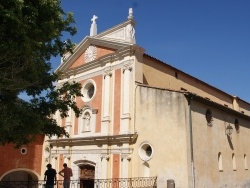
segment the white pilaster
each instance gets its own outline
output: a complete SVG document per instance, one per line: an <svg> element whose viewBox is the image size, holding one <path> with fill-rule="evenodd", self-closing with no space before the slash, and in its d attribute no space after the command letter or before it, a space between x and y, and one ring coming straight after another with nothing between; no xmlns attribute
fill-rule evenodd
<svg viewBox="0 0 250 188"><path fill-rule="evenodd" d="M68 116L66 118L66 126L71 125L71 120L72 114L71 113L72 111L70 107L69 106Z"/></svg>
<svg viewBox="0 0 250 188"><path fill-rule="evenodd" d="M57 161L57 155L55 154L56 155L52 155L51 162L53 168L57 169L58 166Z"/></svg>
<svg viewBox="0 0 250 188"><path fill-rule="evenodd" d="M130 71L133 69L130 67L126 67L125 69L124 67L123 73L124 77L123 82L123 93L124 91L123 96L123 115L128 116L129 116L130 96Z"/></svg>
<svg viewBox="0 0 250 188"><path fill-rule="evenodd" d="M132 67L130 61L129 63L124 65L123 70L123 91L122 108L121 125L120 129L120 133L127 133L129 132L129 128L130 116L130 89L131 75Z"/></svg>
<svg viewBox="0 0 250 188"><path fill-rule="evenodd" d="M101 166L101 170L100 179L107 179L107 173L108 167L109 155L105 153L101 154L100 156L101 164L100 162Z"/></svg>
<svg viewBox="0 0 250 188"><path fill-rule="evenodd" d="M103 106L103 111L102 124L102 128L101 132L105 134L108 134L109 130L108 128L110 120L110 86L111 78L112 74L109 69L108 70L104 70L104 89Z"/></svg>
<svg viewBox="0 0 250 188"><path fill-rule="evenodd" d="M70 161L70 157L71 159L70 155L64 155L64 163L66 163L69 167Z"/></svg>
<svg viewBox="0 0 250 188"><path fill-rule="evenodd" d="M121 154L121 178L129 178L129 167L130 155L128 154Z"/></svg>

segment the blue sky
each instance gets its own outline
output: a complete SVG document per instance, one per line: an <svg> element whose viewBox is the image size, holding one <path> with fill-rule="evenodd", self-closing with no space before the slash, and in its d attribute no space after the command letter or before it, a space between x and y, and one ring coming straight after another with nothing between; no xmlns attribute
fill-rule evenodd
<svg viewBox="0 0 250 188"><path fill-rule="evenodd" d="M97 23L99 33L107 29L127 20L128 12L128 8L133 8L133 14L136 22L135 33L137 45L145 49L146 53L171 65L207 83L232 95L235 95L250 103L250 76L249 72L250 68L250 0L104 0L62 0L63 9L67 12L72 12L76 20L77 34L70 39L77 44L89 33L91 23L91 19L94 14L98 16ZM59 60L55 58L52 62L54 68L59 65Z"/></svg>

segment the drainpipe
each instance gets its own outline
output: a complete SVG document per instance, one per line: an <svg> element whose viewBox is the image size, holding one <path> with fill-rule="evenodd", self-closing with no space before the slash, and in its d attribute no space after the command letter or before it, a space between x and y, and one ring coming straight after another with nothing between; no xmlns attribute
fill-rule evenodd
<svg viewBox="0 0 250 188"><path fill-rule="evenodd" d="M191 101L193 98L193 96L188 96L188 101L189 117L189 125L190 137L190 141L191 157L191 162L192 178L192 187L195 188L195 170L194 163L193 148L193 138L192 123L191 107Z"/></svg>

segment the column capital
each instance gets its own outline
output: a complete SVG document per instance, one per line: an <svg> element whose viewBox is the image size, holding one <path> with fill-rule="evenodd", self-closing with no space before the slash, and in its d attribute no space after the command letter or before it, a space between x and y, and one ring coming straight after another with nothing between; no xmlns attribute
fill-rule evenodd
<svg viewBox="0 0 250 188"><path fill-rule="evenodd" d="M123 66L123 74L126 70L131 71L132 71L133 67L132 69L132 66Z"/></svg>
<svg viewBox="0 0 250 188"><path fill-rule="evenodd" d="M110 67L106 67L108 68L104 68L103 71L104 78L107 76L111 77L112 75L112 73Z"/></svg>
<svg viewBox="0 0 250 188"><path fill-rule="evenodd" d="M101 159L101 160L105 158L107 161L108 161L110 157L109 154L104 154L104 153L100 155Z"/></svg>
<svg viewBox="0 0 250 188"><path fill-rule="evenodd" d="M131 155L129 154L121 154L121 161L124 161L122 160L127 159L129 162L131 159Z"/></svg>
<svg viewBox="0 0 250 188"><path fill-rule="evenodd" d="M51 157L55 159L59 158L58 157L58 155L57 154L53 154Z"/></svg>
<svg viewBox="0 0 250 188"><path fill-rule="evenodd" d="M133 67L132 68L133 62L133 60L128 60L124 62L123 63L123 68L122 66L123 72L126 70L127 70L131 71Z"/></svg>
<svg viewBox="0 0 250 188"><path fill-rule="evenodd" d="M69 159L72 157L69 155L64 155L65 160L66 158Z"/></svg>

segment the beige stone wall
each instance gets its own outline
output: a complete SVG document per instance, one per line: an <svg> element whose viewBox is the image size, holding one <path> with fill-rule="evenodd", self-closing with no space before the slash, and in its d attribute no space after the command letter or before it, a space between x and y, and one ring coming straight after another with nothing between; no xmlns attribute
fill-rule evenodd
<svg viewBox="0 0 250 188"><path fill-rule="evenodd" d="M138 86L136 92L135 128L139 135L135 145L131 163L132 173L131 177L144 176L145 174L143 166L144 161L139 157L140 145L143 143L148 142L153 147L153 157L147 162L149 167L149 176L158 176L158 187L166 187L166 183L167 179L174 179L176 182L176 187L189 187L190 165L189 163L190 159L189 152L190 148L187 122L186 121L187 111L186 98L181 94L176 92L172 92L156 89Z"/></svg>
<svg viewBox="0 0 250 188"><path fill-rule="evenodd" d="M247 185L250 186L250 173L244 162L244 154L248 159L250 156L250 148L247 143L250 143L250 121L228 113L207 105L192 101L192 120L193 132L194 154L194 160L196 177L196 187L242 187ZM208 126L205 116L206 109L211 109L213 116L212 126ZM233 128L232 139L225 134L225 128L229 123ZM234 124L236 117L239 121L240 127L240 132L237 134ZM219 170L218 154L221 153L222 159L222 169ZM233 161L232 157L234 153L235 159L235 169L233 169Z"/></svg>
<svg viewBox="0 0 250 188"><path fill-rule="evenodd" d="M250 143L250 119L246 117L238 116L233 111L229 112L220 110L216 107L192 100L191 103L191 112L189 117L189 110L188 99L181 93L142 86L137 86L136 92L135 121L135 129L138 134L137 142L133 146L134 150L130 164L130 173L131 177L145 176L145 164L147 165L146 176L158 176L158 187L166 187L166 181L169 179L175 179L176 188L181 188L192 187L193 181L195 181L195 187L221 187L250 186L250 179L249 164L244 164L250 156L250 149L247 144ZM151 159L147 161L140 158L140 146L144 143L149 143L153 149L153 154ZM195 177L193 179L191 158L190 122L192 126L192 135ZM212 110L212 125L208 125L205 114L207 109ZM225 128L230 124L233 128L233 133L231 138L226 135ZM240 128L238 133L235 128L235 119L239 119ZM222 168L219 169L218 153L222 155ZM233 168L233 154L235 157L235 165Z"/></svg>
<svg viewBox="0 0 250 188"><path fill-rule="evenodd" d="M215 102L233 109L233 103L234 97L214 87L183 72L177 69L155 59L148 56L144 55L143 62L143 83L152 86L169 89L175 90L179 91L179 90L191 92L201 96ZM237 102L239 106L238 111L243 112L247 115L250 115L250 104L245 102L238 98Z"/></svg>

